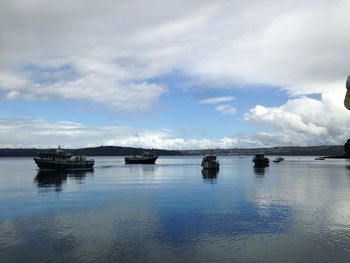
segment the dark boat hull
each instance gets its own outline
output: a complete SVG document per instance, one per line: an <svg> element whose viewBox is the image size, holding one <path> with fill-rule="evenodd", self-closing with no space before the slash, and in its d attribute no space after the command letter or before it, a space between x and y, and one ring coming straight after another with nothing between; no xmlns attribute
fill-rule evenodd
<svg viewBox="0 0 350 263"><path fill-rule="evenodd" d="M88 160L84 162L76 162L60 161L46 160L39 158L34 158L34 160L37 165L40 169L55 170L74 170L85 169L89 169L93 168L94 164L94 160Z"/></svg>
<svg viewBox="0 0 350 263"><path fill-rule="evenodd" d="M156 161L158 157L143 159L134 159L127 157L125 159L125 163L128 164L155 164Z"/></svg>
<svg viewBox="0 0 350 263"><path fill-rule="evenodd" d="M219 168L219 164L218 162L208 161L203 161L201 165L203 169L210 170L218 170Z"/></svg>
<svg viewBox="0 0 350 263"><path fill-rule="evenodd" d="M255 160L253 161L254 163L254 167L268 167L269 165L269 161L267 160Z"/></svg>

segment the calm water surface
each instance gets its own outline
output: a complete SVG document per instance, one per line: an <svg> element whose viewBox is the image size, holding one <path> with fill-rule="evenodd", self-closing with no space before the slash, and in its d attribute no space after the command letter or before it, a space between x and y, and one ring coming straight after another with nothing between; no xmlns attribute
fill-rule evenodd
<svg viewBox="0 0 350 263"><path fill-rule="evenodd" d="M38 172L32 158L0 158L0 262L350 262L350 163L346 160L334 160L316 161L311 157L287 157L285 161L261 170L252 168L252 158L219 157L221 167L217 174L203 174L200 169L201 157L160 157L155 165L125 165L121 157L97 157L94 171L71 173L44 173Z"/></svg>

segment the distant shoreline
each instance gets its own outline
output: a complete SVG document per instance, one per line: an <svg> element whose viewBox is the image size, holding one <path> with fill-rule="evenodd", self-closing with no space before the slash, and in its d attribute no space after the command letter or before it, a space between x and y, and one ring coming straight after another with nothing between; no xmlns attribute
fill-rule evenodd
<svg viewBox="0 0 350 263"><path fill-rule="evenodd" d="M280 156L330 156L334 157L343 158L345 153L343 145L324 145L320 146L305 146L307 147L299 146L289 146L271 147L249 148L222 149L215 149L211 150L214 154L220 155L235 156L242 156L253 155L256 153L264 153L265 155ZM201 155L207 153L209 150L188 150L184 151L180 151L185 155Z"/></svg>
<svg viewBox="0 0 350 263"><path fill-rule="evenodd" d="M223 149L190 150L176 150L154 149L149 149L129 147L111 146L106 146L92 147L73 149L67 149L67 151L73 154L81 154L89 156L125 156L135 154L139 154L144 151L153 152L163 156L179 156L202 155L211 152L217 155L232 156L249 156L254 154L257 152L262 152L267 155L284 156L328 156L332 158L344 158L344 146L340 145L331 145L329 146L310 146L306 147L290 146L277 147L255 148L245 148ZM35 157L39 151L46 151L53 152L57 149L49 148L44 149L34 148L0 148L0 157Z"/></svg>

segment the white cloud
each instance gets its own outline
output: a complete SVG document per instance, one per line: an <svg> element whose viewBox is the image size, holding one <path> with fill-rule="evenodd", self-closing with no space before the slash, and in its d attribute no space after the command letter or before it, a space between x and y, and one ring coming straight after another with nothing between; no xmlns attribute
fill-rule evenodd
<svg viewBox="0 0 350 263"><path fill-rule="evenodd" d="M148 111L153 108L162 94L166 91L166 87L162 85L151 83L144 81L127 77L129 73L125 73L122 67L109 62L104 62L92 59L84 59L73 58L66 68L61 65L54 67L47 65L37 65L31 67L34 69L28 70L22 76L16 72L7 72L0 75L0 90L2 89L8 99L26 99L30 100L37 99L70 99L87 100L99 103L113 110L128 112L137 110L144 111ZM40 78L39 82L32 81ZM56 61L49 61L50 64Z"/></svg>
<svg viewBox="0 0 350 263"><path fill-rule="evenodd" d="M245 120L269 127L274 127L275 131L269 131L246 134L239 134L216 139L203 138L199 139L185 139L174 136L171 129L152 130L126 126L93 126L75 122L63 121L51 123L40 119L0 119L0 147L56 147L60 145L64 147L81 147L107 145L171 149L179 150L186 149L195 149L251 147L251 148L290 145L310 145L343 144L350 135L350 120L348 112L338 102L339 93L329 93L323 95L320 101L314 99L303 97L290 100L285 105L278 107L272 107L256 106L245 115Z"/></svg>
<svg viewBox="0 0 350 263"><path fill-rule="evenodd" d="M87 100L114 110L124 112L152 110L168 88L165 84L154 83L150 80L174 71L180 71L196 83L197 88L217 88L244 87L266 85L284 89L292 96L322 94L321 100L295 97L280 107L264 107L264 99L245 116L247 120L273 128L278 131L238 136L231 138L212 140L185 140L171 137L168 133L142 135L135 139L121 136L127 143L147 145L147 139L165 147L201 147L205 145L226 146L230 145L315 144L342 143L348 136L348 114L342 107L345 79L349 71L348 48L350 44L350 18L348 14L350 1L274 1L270 0L236 1L166 1L154 0L146 1L79 0L73 1L13 0L0 2L0 92L6 99L54 99ZM234 114L234 106L223 103L231 101L231 97L218 97L200 101L201 104L220 103L215 109L227 114ZM123 142L118 138L105 135L99 142ZM93 131L100 134L101 129L87 127L82 130L88 134ZM48 133L52 132L57 124L46 124ZM25 142L12 134L16 146ZM41 143L33 137L32 144ZM81 128L69 134L81 133ZM56 141L47 139L46 144Z"/></svg>
<svg viewBox="0 0 350 263"><path fill-rule="evenodd" d="M192 72L201 77L203 81L212 82L214 87L221 83L228 85L233 83L246 84L262 84L282 87L295 95L317 93L337 88L344 88L344 82L349 70L348 62L344 56L347 52L346 47L350 42L350 36L346 33L349 29L349 18L346 11L349 7L349 2L345 1L311 1L307 3L299 1L290 2L282 1L263 1L258 9L259 3L250 1L237 9L237 15L230 18L224 15L232 12L230 4L225 11L221 10L222 19L217 19L215 25L221 29L209 35L216 39L220 39L216 47L216 52L208 52L205 63L194 63L191 68ZM231 25L232 29L224 28L223 21ZM240 30L236 27L244 23L244 29Z"/></svg>
<svg viewBox="0 0 350 263"><path fill-rule="evenodd" d="M230 96L224 96L222 97L210 98L201 100L197 103L202 104L213 104L232 101L234 100L234 97Z"/></svg>
<svg viewBox="0 0 350 263"><path fill-rule="evenodd" d="M253 122L268 127L274 127L278 132L263 133L257 134L257 138L266 145L315 145L342 144L346 141L350 133L350 118L349 113L342 105L343 92L330 92L322 94L321 100L304 97L295 98L288 101L285 105L278 107L266 107L258 105L245 114L245 120Z"/></svg>
<svg viewBox="0 0 350 263"><path fill-rule="evenodd" d="M9 98L43 99L60 98L84 99L93 101L121 111L150 110L165 91L165 87L148 81L148 79L179 69L186 74L192 76L205 86L210 85L260 84L282 87L294 95L315 93L344 88L343 83L349 69L348 59L344 54L348 54L350 23L348 13L350 3L346 1L265 1L188 1L184 2L151 0L146 3L141 1L71 1L15 0L0 2L1 59L0 68L1 81L0 88ZM22 70L28 64L52 69L45 71ZM57 65L70 65L64 72L57 69Z"/></svg>
<svg viewBox="0 0 350 263"><path fill-rule="evenodd" d="M49 147L56 147L59 145L70 148L75 147L81 147L107 145L134 147L157 148L177 149L205 147L214 144L209 140L191 140L187 141L179 138L174 138L170 136L171 132L166 130L160 131L155 131L126 126L104 126L100 127L84 125L84 124L66 121L51 123L45 121L41 119L25 119L0 119L0 147L36 147L40 148Z"/></svg>
<svg viewBox="0 0 350 263"><path fill-rule="evenodd" d="M236 113L236 108L229 104L221 104L217 106L216 105L215 110L224 114L227 114L232 115Z"/></svg>
<svg viewBox="0 0 350 263"><path fill-rule="evenodd" d="M180 150L185 149L231 148L240 146L251 147L257 147L262 145L262 143L252 139L248 136L227 137L216 139L186 139L174 137L171 130L163 129L160 131L146 129L142 129L128 126L91 126L73 122L65 121L61 121L53 123L47 122L41 119L28 119L0 119L0 148L9 147L35 147L39 148L54 147L60 146L66 148L87 147L91 147L103 145L109 145L131 147L156 148Z"/></svg>
<svg viewBox="0 0 350 263"><path fill-rule="evenodd" d="M217 104L219 103L233 101L234 99L234 97L230 96L222 96L224 97L219 97L204 99L199 101L198 103L201 104ZM214 109L217 111L222 113L223 114L227 114L232 115L236 113L236 108L233 106L229 104L219 104L221 105L217 105Z"/></svg>
<svg viewBox="0 0 350 263"><path fill-rule="evenodd" d="M173 137L170 130L164 129L159 131L143 129L127 126L104 126L100 127L84 125L84 124L66 121L62 121L53 123L47 122L41 119L0 119L0 147L35 147L40 148L61 146L66 148L85 147L91 147L103 145L109 145L131 147L174 149L178 150L185 149L229 148L235 145L237 139L224 138L216 140L204 139L190 139L186 140L181 138Z"/></svg>

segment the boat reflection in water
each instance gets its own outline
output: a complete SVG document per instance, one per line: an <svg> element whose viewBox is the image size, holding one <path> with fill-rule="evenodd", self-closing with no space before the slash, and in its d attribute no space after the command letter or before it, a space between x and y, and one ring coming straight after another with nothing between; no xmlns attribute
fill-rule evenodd
<svg viewBox="0 0 350 263"><path fill-rule="evenodd" d="M254 167L253 170L254 168L254 173L256 178L264 178L265 176L265 167Z"/></svg>
<svg viewBox="0 0 350 263"><path fill-rule="evenodd" d="M219 170L215 169L203 169L201 170L202 176L205 182L206 181L212 183L216 183L218 172L219 174Z"/></svg>
<svg viewBox="0 0 350 263"><path fill-rule="evenodd" d="M154 178L155 172L155 166L153 165L145 165L147 166L142 166L142 172L144 177L150 178Z"/></svg>
<svg viewBox="0 0 350 263"><path fill-rule="evenodd" d="M75 179L78 183L82 183L82 182L85 178L87 174L93 174L94 170L93 169L75 170L45 170L39 169L35 178L34 177L34 182L36 183L38 188L47 189L52 189L57 192L63 191L62 190L62 185L66 183L67 179L67 178L71 178Z"/></svg>
<svg viewBox="0 0 350 263"><path fill-rule="evenodd" d="M43 188L52 189L57 192L63 191L62 190L62 184L66 182L67 176L68 175L64 172L66 171L45 170L38 170L37 175L34 180L37 184L38 189L39 188Z"/></svg>

